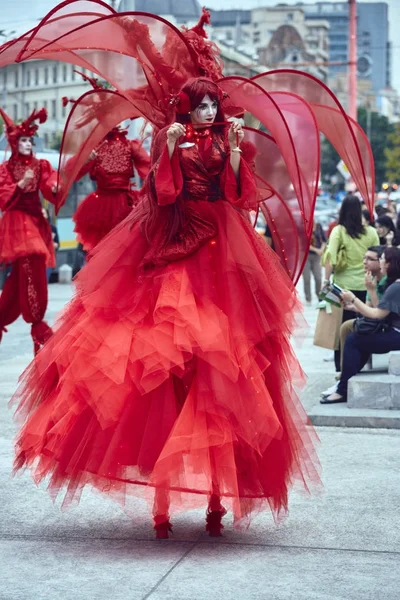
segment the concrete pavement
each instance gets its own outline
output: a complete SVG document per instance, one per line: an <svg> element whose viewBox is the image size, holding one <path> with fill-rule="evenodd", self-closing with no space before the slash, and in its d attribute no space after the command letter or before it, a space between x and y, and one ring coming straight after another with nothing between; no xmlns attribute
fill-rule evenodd
<svg viewBox="0 0 400 600"><path fill-rule="evenodd" d="M80 505L63 513L58 502L54 505L46 492L45 486L36 487L27 473L11 479L13 424L7 402L15 388L18 375L30 360L32 351L28 325L18 320L5 336L0 351L0 600L215 600L246 599L298 600L398 600L400 596L400 521L398 516L400 480L400 431L330 428L317 429L321 439L320 456L323 468L324 494L311 498L296 491L292 492L289 517L277 527L266 512L254 519L248 531L235 531L227 514L223 538L211 539L204 533L204 511L192 511L174 518L174 538L160 542L154 541L147 507L138 500L133 502L134 520L126 516L120 507L88 489L84 491ZM330 353L312 346L313 323L316 317L316 309L306 307L306 317L311 326L297 354L310 379L301 399L308 411L315 403L321 390L329 386L333 379L333 364L322 360ZM69 298L71 292L69 286L51 285L50 290L49 322Z"/></svg>

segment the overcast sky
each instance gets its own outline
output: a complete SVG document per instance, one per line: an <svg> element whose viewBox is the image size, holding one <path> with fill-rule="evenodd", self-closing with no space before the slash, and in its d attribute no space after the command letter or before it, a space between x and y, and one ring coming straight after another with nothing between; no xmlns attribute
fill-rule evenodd
<svg viewBox="0 0 400 600"><path fill-rule="evenodd" d="M7 33L17 28L20 32L32 26L32 21L41 18L58 3L53 0L0 0L1 15L0 20L0 29L4 29ZM400 29L400 0L386 0L389 7L390 39L393 48L392 63L392 85L400 92L400 41L398 40ZM258 6L275 6L280 1L288 5L294 5L300 0L209 0L209 5L215 9L246 8L250 8ZM207 4L207 0L201 0L200 4ZM343 2L343 0L327 0L332 1ZM375 0L362 0L366 2L372 2Z"/></svg>

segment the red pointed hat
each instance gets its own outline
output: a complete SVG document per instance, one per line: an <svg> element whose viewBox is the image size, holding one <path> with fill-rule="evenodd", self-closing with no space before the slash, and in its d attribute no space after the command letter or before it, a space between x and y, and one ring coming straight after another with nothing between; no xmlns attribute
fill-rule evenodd
<svg viewBox="0 0 400 600"><path fill-rule="evenodd" d="M6 125L6 135L13 152L16 151L19 138L24 137L33 137L37 132L40 125L34 122L38 120L40 124L45 122L47 119L47 110L43 108L39 110L34 110L29 117L19 124L17 126L2 108L0 108L0 113Z"/></svg>

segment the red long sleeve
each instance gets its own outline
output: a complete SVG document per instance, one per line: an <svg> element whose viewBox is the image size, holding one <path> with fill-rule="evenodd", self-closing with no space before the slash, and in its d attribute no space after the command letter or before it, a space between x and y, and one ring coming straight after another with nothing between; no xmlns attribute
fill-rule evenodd
<svg viewBox="0 0 400 600"><path fill-rule="evenodd" d="M253 174L251 169L247 162L241 157L240 163L239 176L238 181L236 178L228 157L224 170L223 170L221 177L221 186L226 200L237 207L250 210L253 209L257 209L257 190Z"/></svg>
<svg viewBox="0 0 400 600"><path fill-rule="evenodd" d="M155 183L158 205L162 206L174 203L182 191L183 187L183 178L179 160L178 152L176 147L171 159L169 157L167 145L166 145L159 159L155 168Z"/></svg>
<svg viewBox="0 0 400 600"><path fill-rule="evenodd" d="M131 140L131 147L132 157L134 164L134 166L142 180L145 179L150 169L150 157L149 155L138 140Z"/></svg>
<svg viewBox="0 0 400 600"><path fill-rule="evenodd" d="M21 192L20 188L17 185L14 181L6 165L7 164L0 164L0 210L4 211L11 207L18 199Z"/></svg>
<svg viewBox="0 0 400 600"><path fill-rule="evenodd" d="M50 201L51 203L55 203L55 195L52 190L53 186L57 183L58 178L58 174L56 170L55 171L47 160L41 160L41 175L39 187L41 192L46 200Z"/></svg>

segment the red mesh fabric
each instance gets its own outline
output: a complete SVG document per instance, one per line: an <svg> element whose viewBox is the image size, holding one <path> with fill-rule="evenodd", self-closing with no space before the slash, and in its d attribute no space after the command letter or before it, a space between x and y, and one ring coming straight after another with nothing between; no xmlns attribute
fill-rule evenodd
<svg viewBox="0 0 400 600"><path fill-rule="evenodd" d="M60 182L57 199L57 210L63 204L68 194L69 189L89 157L91 151L98 146L112 128L128 118L135 118L139 114L133 103L115 91L105 90L92 90L84 94L74 105L68 117L63 136L60 152L60 161L59 168Z"/></svg>
<svg viewBox="0 0 400 600"><path fill-rule="evenodd" d="M311 107L320 130L333 145L347 166L355 183L371 213L373 214L375 181L374 174L374 163L371 148L365 133L360 126L347 116L343 108L335 96L324 83L309 74L294 70L278 70L255 76L252 80L269 92L286 92L295 93L302 97Z"/></svg>
<svg viewBox="0 0 400 600"><path fill-rule="evenodd" d="M62 317L54 337L48 341L26 373L18 393L20 417L29 416L18 437L16 467L31 466L36 482L49 475L49 486L54 495L66 486L65 504L76 501L87 482L125 503L130 493L152 495L153 489L169 492L172 510L204 505L212 490L218 489L224 504L231 507L237 522L268 505L276 517L287 508L288 487L297 480L308 486L318 481L318 465L314 449L315 437L294 389L303 379L289 342L298 306L293 287L275 255L228 202L199 202L199 209L217 226L218 236L201 247L197 253L160 269L144 271L139 267L149 248L133 213L94 249L91 260L78 279L78 294Z"/></svg>
<svg viewBox="0 0 400 600"><path fill-rule="evenodd" d="M304 100L295 94L276 92L270 94L253 82L240 77L229 77L220 81L220 85L229 95L229 102L237 106L241 106L259 120L264 127L270 132L273 138L252 132L252 141L258 149L256 163L258 180L266 185L270 184L277 192L263 207L263 211L270 216L268 220L276 232L277 249L290 276L296 282L301 274L312 230L312 223L318 185L320 162L319 132L312 110Z"/></svg>

